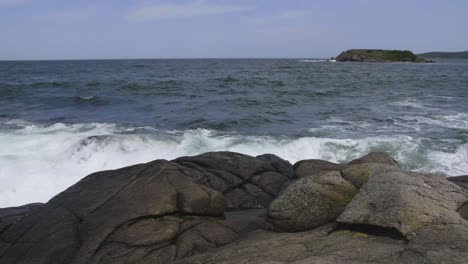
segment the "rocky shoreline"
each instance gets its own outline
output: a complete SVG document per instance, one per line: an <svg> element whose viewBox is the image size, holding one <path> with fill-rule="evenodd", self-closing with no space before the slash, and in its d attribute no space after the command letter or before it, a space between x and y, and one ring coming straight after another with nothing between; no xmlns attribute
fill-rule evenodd
<svg viewBox="0 0 468 264"><path fill-rule="evenodd" d="M31 204L20 207L0 209L0 263L187 263L418 263L466 263L468 256L468 176L445 178L441 176L404 171L394 159L383 153L375 152L345 164L337 164L321 160L302 160L293 165L275 155L267 154L255 157L229 152L211 152L191 157L183 157L170 161L160 160L109 171L104 171L91 174L44 204Z"/></svg>

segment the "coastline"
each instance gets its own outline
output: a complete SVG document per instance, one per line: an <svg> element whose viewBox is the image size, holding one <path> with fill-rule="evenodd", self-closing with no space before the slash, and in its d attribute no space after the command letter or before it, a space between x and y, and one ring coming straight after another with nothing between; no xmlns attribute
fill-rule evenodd
<svg viewBox="0 0 468 264"><path fill-rule="evenodd" d="M466 176L447 178L402 170L396 160L384 153L374 152L345 164L337 164L319 160L302 160L293 165L275 155L267 154L254 157L232 152L212 152L190 157L180 157L172 161L160 160L109 171L93 173L44 204L27 205L22 207L0 209L1 239L0 263L26 263L32 260L49 263L52 256L55 263L115 263L116 260L134 263L230 263L266 261L288 262L301 260L314 263L318 261L340 261L360 263L371 258L377 263L423 263L428 260L435 262L448 260L457 263L467 258L468 214ZM316 251L332 245L333 251ZM288 249L286 254L277 252L279 248ZM36 250L27 250L32 244Z"/></svg>

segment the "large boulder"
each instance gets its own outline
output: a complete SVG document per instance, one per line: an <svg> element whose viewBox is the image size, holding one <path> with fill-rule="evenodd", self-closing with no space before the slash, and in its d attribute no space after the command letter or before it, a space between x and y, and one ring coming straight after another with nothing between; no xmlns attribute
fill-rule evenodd
<svg viewBox="0 0 468 264"><path fill-rule="evenodd" d="M387 154L383 152L372 152L360 158L352 160L347 164L351 165L367 163L375 163L386 164L390 165L399 166L397 161Z"/></svg>
<svg viewBox="0 0 468 264"><path fill-rule="evenodd" d="M342 178L339 172L330 172L322 176L312 177L304 177L292 183L282 192L280 196L271 203L269 210L269 215L274 225L276 231L300 231L309 230L333 221L342 213L347 205L357 192L357 189L350 183Z"/></svg>
<svg viewBox="0 0 468 264"><path fill-rule="evenodd" d="M462 188L448 181L442 177L399 171L389 171L373 175L361 188L359 192L345 210L338 218L338 222L350 225L366 225L375 226L397 231L407 238L414 234L415 231L428 225L447 224L459 224L464 221L456 211L464 202L466 198L465 193Z"/></svg>
<svg viewBox="0 0 468 264"><path fill-rule="evenodd" d="M327 161L315 159L310 159L308 160L303 160L299 161L294 164L294 172L298 178L309 177L314 177L323 175L328 173L332 171L339 171L345 168L345 165L338 164Z"/></svg>
<svg viewBox="0 0 468 264"><path fill-rule="evenodd" d="M293 167L295 173L298 178L307 177L314 177L323 175L328 173L332 171L342 171L347 169L351 165L355 165L371 163L378 164L386 164L392 166L399 167L398 162L391 157L387 154L383 152L372 152L360 158L352 160L347 164L339 164L323 160L315 159L301 160L295 163Z"/></svg>
<svg viewBox="0 0 468 264"><path fill-rule="evenodd" d="M211 152L191 157L182 157L174 160L174 162L179 164L186 168L191 170L191 174L199 181L211 188L223 193L227 200L227 208L234 209L267 208L271 202L288 182L295 177L290 163L276 156L269 154L259 156L255 158L243 154L228 152Z"/></svg>
<svg viewBox="0 0 468 264"><path fill-rule="evenodd" d="M258 228L270 228L270 224L266 221L265 212L247 211L239 214L229 213L226 219L224 213L228 205L230 209L267 207L283 186L294 177L291 164L273 155L264 155L257 158L230 152L215 152L197 156L180 158L172 162L160 160L119 169L91 174L38 208L21 213L24 217L17 219L0 232L0 263L155 263L166 263L224 245L236 239L243 234Z"/></svg>
<svg viewBox="0 0 468 264"><path fill-rule="evenodd" d="M285 176L289 179L291 179L295 178L294 169L290 162L286 160L282 159L275 155L271 154L263 154L255 157L258 159L269 163L275 168L276 172L277 172Z"/></svg>
<svg viewBox="0 0 468 264"><path fill-rule="evenodd" d="M349 165L341 171L341 175L343 178L351 183L358 189L363 185L374 175L379 175L387 173L391 171L400 170L400 168L394 165L390 165L383 163L359 163L355 164Z"/></svg>
<svg viewBox="0 0 468 264"><path fill-rule="evenodd" d="M310 164L311 172L307 177L303 177L289 185L270 205L269 214L276 230L281 231L301 231L308 230L333 221L341 214L357 192L372 176L387 173L393 171L402 171L398 166L381 163L358 163L345 166L322 161L312 160L307 160L303 164ZM304 168L304 165L299 165L298 168Z"/></svg>
<svg viewBox="0 0 468 264"><path fill-rule="evenodd" d="M278 233L262 230L258 230L235 242L197 255L176 261L177 264L211 263L271 263L280 264L293 263L297 264L316 263L386 263L390 264L465 263L468 258L468 222L462 219L455 210L466 201L466 194L462 188L438 176L403 171L392 166L379 164L379 169L373 162L365 165L359 164L359 171L373 172L362 185L358 193L339 217L339 223L329 223L304 232L292 233ZM272 207L283 198L288 206L301 200L294 198L300 196L305 205L309 200L309 192L318 193L314 188L314 180L325 178L325 176L302 178L293 183L272 203ZM300 211L286 208L285 212L278 210L278 214L285 213L293 217L283 220L293 226L296 219L299 223L303 221ZM315 199L310 200L314 201L301 209L305 212L309 207L318 210L314 203ZM338 173L332 173L330 179L338 177ZM320 219L309 214L311 220ZM284 199L287 193L289 200Z"/></svg>
<svg viewBox="0 0 468 264"><path fill-rule="evenodd" d="M10 244L0 258L0 263L49 263L53 259L55 263L144 263L148 257L157 264L177 258L177 244L182 238L179 234L197 225L192 217L204 217L208 221L222 219L226 204L225 199L221 193L198 183L181 172L177 165L166 161L157 161L146 164L137 165L117 170L95 173L85 178L27 216L1 234L2 240Z"/></svg>

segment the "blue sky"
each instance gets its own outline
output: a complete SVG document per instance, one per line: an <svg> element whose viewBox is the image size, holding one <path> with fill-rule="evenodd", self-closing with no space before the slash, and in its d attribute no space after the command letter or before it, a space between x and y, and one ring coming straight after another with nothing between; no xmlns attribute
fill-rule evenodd
<svg viewBox="0 0 468 264"><path fill-rule="evenodd" d="M136 0L132 1L114 0L0 0L0 60L31 59L68 59L155 58L257 57L325 57L336 56L340 51L352 48L408 49L418 52L446 50L451 51L468 50L468 1L464 0L394 0L390 1L370 0L255 0Z"/></svg>

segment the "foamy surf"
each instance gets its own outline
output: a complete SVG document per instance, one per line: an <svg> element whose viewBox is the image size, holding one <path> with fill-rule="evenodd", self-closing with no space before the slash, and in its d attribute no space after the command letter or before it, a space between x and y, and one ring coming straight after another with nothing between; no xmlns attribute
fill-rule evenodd
<svg viewBox="0 0 468 264"><path fill-rule="evenodd" d="M126 127L113 124L95 123L69 125L60 123L49 125L40 125L18 121L12 121L4 124L0 132L0 183L0 207L14 206L32 202L44 202L92 172L117 168L133 164L146 162L156 159L173 159L180 156L195 155L210 151L233 151L255 156L264 153L273 153L293 163L302 159L323 159L335 162L345 162L375 150L386 151L400 161L404 167L413 170L443 173L450 175L468 174L468 144L461 145L454 151L431 150L425 147L421 140L407 136L381 137L367 137L359 139L340 139L316 137L304 137L296 138L242 135L231 133L220 133L212 130L200 129L181 131L159 131L150 127Z"/></svg>

